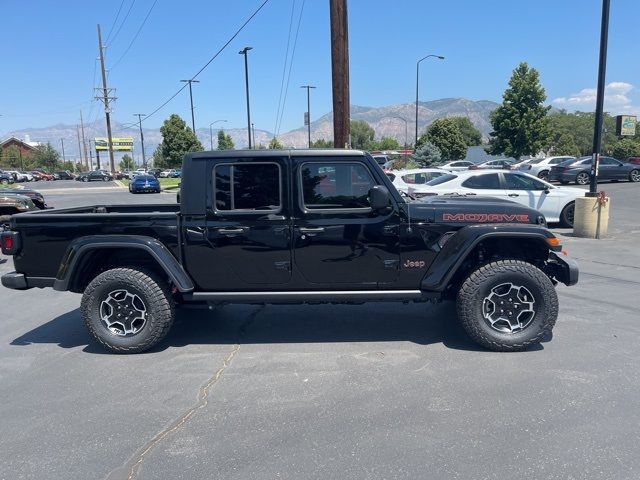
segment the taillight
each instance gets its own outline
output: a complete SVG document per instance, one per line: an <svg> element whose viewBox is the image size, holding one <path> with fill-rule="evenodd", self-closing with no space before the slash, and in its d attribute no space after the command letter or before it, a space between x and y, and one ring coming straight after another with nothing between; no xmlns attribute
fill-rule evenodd
<svg viewBox="0 0 640 480"><path fill-rule="evenodd" d="M19 252L20 246L20 237L18 232L8 231L4 231L0 236L1 249L3 254L8 255L15 255Z"/></svg>

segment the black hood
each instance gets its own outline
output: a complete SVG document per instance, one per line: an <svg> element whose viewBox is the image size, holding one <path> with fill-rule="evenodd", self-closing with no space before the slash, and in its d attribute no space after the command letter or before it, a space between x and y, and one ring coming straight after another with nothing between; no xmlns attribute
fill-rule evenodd
<svg viewBox="0 0 640 480"><path fill-rule="evenodd" d="M430 222L463 225L485 223L547 224L541 213L534 209L526 207L511 201L489 197L473 196L433 196L407 203L407 207L411 217L411 222Z"/></svg>

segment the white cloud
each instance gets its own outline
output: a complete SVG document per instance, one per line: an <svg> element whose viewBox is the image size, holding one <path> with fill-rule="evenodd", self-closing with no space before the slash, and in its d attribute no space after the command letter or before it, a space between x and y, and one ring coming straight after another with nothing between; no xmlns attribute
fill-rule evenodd
<svg viewBox="0 0 640 480"><path fill-rule="evenodd" d="M633 101L628 94L634 90L634 85L626 82L616 81L606 85L605 90L605 110L612 112L622 111L625 113L634 112L640 112L640 107L633 105ZM597 92L596 88L586 88L569 96L556 98L551 102L557 105L572 108L590 107L595 108Z"/></svg>

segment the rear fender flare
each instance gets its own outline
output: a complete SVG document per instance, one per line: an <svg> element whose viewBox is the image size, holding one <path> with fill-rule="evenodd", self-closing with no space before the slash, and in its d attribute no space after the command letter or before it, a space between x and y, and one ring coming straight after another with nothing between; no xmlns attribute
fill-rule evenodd
<svg viewBox="0 0 640 480"><path fill-rule="evenodd" d="M86 255L97 250L116 249L132 249L142 250L149 254L157 263L160 268L167 274L179 292L186 293L194 290L194 284L182 266L171 252L158 240L152 237L146 236L116 235L96 235L82 237L75 240L70 244L62 259L53 287L55 290L64 291L68 290Z"/></svg>

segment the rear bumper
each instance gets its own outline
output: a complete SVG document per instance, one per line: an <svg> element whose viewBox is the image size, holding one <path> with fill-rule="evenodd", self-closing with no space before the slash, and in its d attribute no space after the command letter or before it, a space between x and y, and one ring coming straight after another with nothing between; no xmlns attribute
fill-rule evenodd
<svg viewBox="0 0 640 480"><path fill-rule="evenodd" d="M1 278L1 282L4 287L17 290L24 290L35 287L38 288L52 287L56 278L42 277L27 277L23 274L15 272L5 273Z"/></svg>
<svg viewBox="0 0 640 480"><path fill-rule="evenodd" d="M564 181L569 182L575 180L576 174L574 173L567 173L550 171L549 174L549 180L552 181Z"/></svg>
<svg viewBox="0 0 640 480"><path fill-rule="evenodd" d="M19 290L23 290L28 288L25 275L14 272L9 273L5 274L1 277L1 282L3 286L7 288Z"/></svg>

